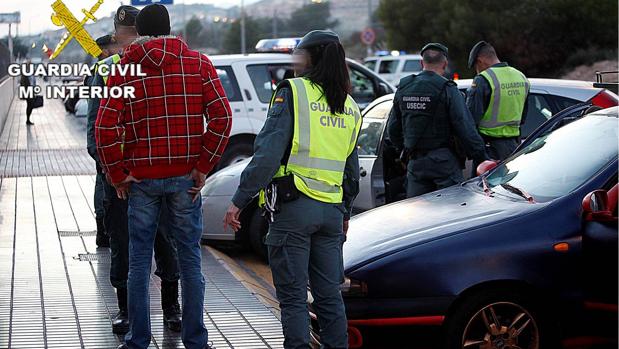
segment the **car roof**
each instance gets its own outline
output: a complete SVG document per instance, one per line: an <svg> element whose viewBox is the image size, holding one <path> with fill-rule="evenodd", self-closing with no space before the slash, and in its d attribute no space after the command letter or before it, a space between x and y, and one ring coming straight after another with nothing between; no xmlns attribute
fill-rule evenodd
<svg viewBox="0 0 619 349"><path fill-rule="evenodd" d="M593 86L593 82L574 80L553 79L541 78L530 78L528 79L531 84L531 92L538 93L545 93L573 99L583 102L589 100L602 90L602 89ZM464 79L460 80L456 80L459 89L469 89L472 83L472 79Z"/></svg>
<svg viewBox="0 0 619 349"><path fill-rule="evenodd" d="M389 55L385 56L371 56L364 59L364 61L372 60L385 59L411 59L422 59L421 55L417 54L403 54L405 55L393 56Z"/></svg>
<svg viewBox="0 0 619 349"><path fill-rule="evenodd" d="M288 61L292 62L292 57L290 54L282 53L253 53L249 54L245 54L213 55L208 56L214 65L229 64L236 62L248 61L255 62L263 62L284 61Z"/></svg>

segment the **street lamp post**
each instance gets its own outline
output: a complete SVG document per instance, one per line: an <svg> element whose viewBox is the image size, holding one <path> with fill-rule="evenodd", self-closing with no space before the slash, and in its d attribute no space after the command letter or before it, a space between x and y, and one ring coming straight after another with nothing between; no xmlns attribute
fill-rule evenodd
<svg viewBox="0 0 619 349"><path fill-rule="evenodd" d="M244 0L241 0L241 20L240 24L241 28L241 52L244 56L246 53L246 43L245 22L245 15L244 4Z"/></svg>
<svg viewBox="0 0 619 349"><path fill-rule="evenodd" d="M368 28L372 28L372 0L368 0ZM367 56L371 56L372 54L372 48L371 44L368 44L367 47Z"/></svg>

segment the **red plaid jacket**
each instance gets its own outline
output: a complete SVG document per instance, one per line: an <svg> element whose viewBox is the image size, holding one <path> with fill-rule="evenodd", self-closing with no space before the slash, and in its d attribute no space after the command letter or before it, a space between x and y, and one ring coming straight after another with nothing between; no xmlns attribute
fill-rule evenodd
<svg viewBox="0 0 619 349"><path fill-rule="evenodd" d="M181 39L171 37L143 38L129 46L119 64L140 64L145 76L109 76L107 86L131 86L135 88L135 98L105 98L101 100L95 128L97 148L102 165L114 183L122 182L129 173L137 178L163 178L185 175L195 167L204 173L209 173L219 160L227 144L232 123L230 106L218 76L211 62L206 56L188 48Z"/></svg>

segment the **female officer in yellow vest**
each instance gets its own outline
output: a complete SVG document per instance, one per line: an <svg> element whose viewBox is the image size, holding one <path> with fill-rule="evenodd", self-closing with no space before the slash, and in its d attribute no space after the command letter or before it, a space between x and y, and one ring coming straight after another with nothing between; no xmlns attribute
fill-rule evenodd
<svg viewBox="0 0 619 349"><path fill-rule="evenodd" d="M273 278L281 308L285 348L310 348L309 326L310 322L307 306L307 285L309 280L314 300L313 306L316 311L321 330L321 340L325 348L348 348L347 321L339 287L343 279L342 245L344 241L353 200L358 192L359 168L356 145L361 119L359 108L350 96L350 81L343 48L337 35L330 31L312 31L301 40L295 51L295 73L298 78L285 80L279 85L271 103L266 123L255 141L255 156L241 175L241 182L223 221L237 231L240 227L239 213L263 189L261 198L272 213L270 227L266 239Z"/></svg>

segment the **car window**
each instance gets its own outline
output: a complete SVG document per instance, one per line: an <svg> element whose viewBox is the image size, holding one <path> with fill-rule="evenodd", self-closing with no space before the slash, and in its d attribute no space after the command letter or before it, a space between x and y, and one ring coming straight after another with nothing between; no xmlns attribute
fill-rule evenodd
<svg viewBox="0 0 619 349"><path fill-rule="evenodd" d="M395 73L399 62L398 60L384 60L380 62L379 70L379 74L391 74Z"/></svg>
<svg viewBox="0 0 619 349"><path fill-rule="evenodd" d="M375 87L373 82L371 78L359 70L358 70L353 67L349 66L349 72L351 83L352 90L351 95L357 104L362 108L367 105L375 99L376 95Z"/></svg>
<svg viewBox="0 0 619 349"><path fill-rule="evenodd" d="M421 61L421 60L416 59L414 60L407 60L403 68L403 72L418 72L422 70Z"/></svg>
<svg viewBox="0 0 619 349"><path fill-rule="evenodd" d="M558 96L554 96L555 103L557 104L558 110L562 110L574 105L577 104L581 103L580 101L573 99L565 97Z"/></svg>
<svg viewBox="0 0 619 349"><path fill-rule="evenodd" d="M541 94L529 94L527 101L528 107L525 122L521 129L521 136L525 138L541 125L553 116L552 109L546 97Z"/></svg>
<svg viewBox="0 0 619 349"><path fill-rule="evenodd" d="M538 202L545 202L565 195L573 191L587 181L610 162L616 159L618 155L617 139L619 138L617 116L600 111L586 116L536 139L517 153L510 159L498 166L487 178L489 187L494 191L514 196L505 185L520 189L528 193Z"/></svg>
<svg viewBox="0 0 619 349"><path fill-rule="evenodd" d="M361 156L373 156L377 155L377 150L380 143L380 138L385 124L384 120L376 119L364 119L360 132L358 139L358 154Z"/></svg>
<svg viewBox="0 0 619 349"><path fill-rule="evenodd" d="M220 66L215 68L224 89L227 99L232 102L242 101L242 97L240 91L237 80L233 71L232 67L228 66Z"/></svg>
<svg viewBox="0 0 619 349"><path fill-rule="evenodd" d="M365 62L364 63L364 64L369 70L374 71L376 66L376 60L369 60Z"/></svg>
<svg viewBox="0 0 619 349"><path fill-rule="evenodd" d="M379 103L375 105L363 115L364 118L379 119L387 119L393 105L393 101L390 99L383 102Z"/></svg>
<svg viewBox="0 0 619 349"><path fill-rule="evenodd" d="M273 92L279 82L285 79L294 77L292 66L287 64L263 64L259 65L247 65L247 71L260 101L264 103L270 103Z"/></svg>
<svg viewBox="0 0 619 349"><path fill-rule="evenodd" d="M381 137L392 106L393 105L392 100L387 100L375 105L368 111L364 114L362 127L358 139L358 154L362 156L376 156L378 148L380 144Z"/></svg>

